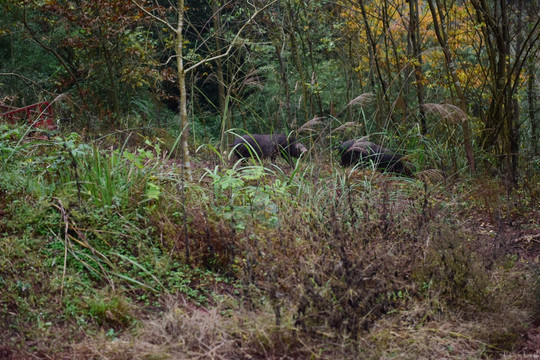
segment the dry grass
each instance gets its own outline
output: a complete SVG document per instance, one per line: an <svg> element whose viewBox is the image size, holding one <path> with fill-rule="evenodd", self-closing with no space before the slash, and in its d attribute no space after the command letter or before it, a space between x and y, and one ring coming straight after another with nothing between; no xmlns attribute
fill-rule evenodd
<svg viewBox="0 0 540 360"><path fill-rule="evenodd" d="M443 104L431 103L427 103L422 105L427 111L432 113L436 113L440 115L442 119L448 120L454 123L459 123L464 120L468 118L467 114L461 109L457 106L452 104Z"/></svg>
<svg viewBox="0 0 540 360"><path fill-rule="evenodd" d="M523 261L515 250L515 232L504 233L504 226L515 213L497 185L486 183L492 190L468 186L466 191L454 190L459 184L442 183L439 171L425 171L413 179L397 177L368 170L334 169L327 162L314 165L300 164L297 168L280 171L275 167L267 171L254 166L237 169L215 169L214 175L185 187L185 203L178 190L182 184L174 167L163 167L154 181L160 179L161 199L137 204L145 206L144 221L129 223L130 228L150 228L149 236L139 239L140 232L127 233L118 246L133 254L141 265L128 274L136 279L157 276L166 290L150 299L144 289L133 285L120 292L121 282L109 293L100 293L92 303L78 308L92 324L83 328L87 336L65 351L54 352L48 344L44 355L77 359L374 359L487 358L506 354L512 350L525 327L537 312L537 277L534 263ZM11 308L24 304L18 290L11 293ZM202 287L206 289L204 300L189 291ZM8 351L13 358L16 341L7 348L0 347L0 353ZM199 277L182 276L193 269L200 270ZM96 226L81 220L79 228ZM9 280L14 284L20 275L14 272ZM87 282L96 288L104 283ZM151 302L159 298L161 307ZM21 261L26 260L26 252L22 252ZM83 237L74 230L72 236Z"/></svg>
<svg viewBox="0 0 540 360"><path fill-rule="evenodd" d="M197 307L182 298L175 299L171 297L165 302L163 315L144 321L133 334L125 334L121 339L111 340L103 336L88 340L76 346L76 353L85 358L130 359L226 359L273 358L292 358L299 354L300 345L295 338L293 328L290 323L278 326L270 309L263 308L257 311L247 312L236 304L234 310L229 306L237 300L229 299L211 308L203 308Z"/></svg>
<svg viewBox="0 0 540 360"><path fill-rule="evenodd" d="M319 130L315 129L324 122L321 121L325 118L321 117L316 117L312 119L303 124L297 131L297 133L308 132L316 132Z"/></svg>
<svg viewBox="0 0 540 360"><path fill-rule="evenodd" d="M358 96L352 100L347 104L347 107L352 106L364 106L372 102L375 98L375 94L373 93L365 93Z"/></svg>
<svg viewBox="0 0 540 360"><path fill-rule="evenodd" d="M350 130L361 127L363 125L355 121L351 121L343 124L333 130L333 132L336 132Z"/></svg>
<svg viewBox="0 0 540 360"><path fill-rule="evenodd" d="M293 206L285 200L280 205L280 227L271 229L253 221L244 231L229 231L227 241L236 249L234 254L227 253L222 267L237 267L236 276L245 284L240 295L222 295L214 305L205 307L196 306L182 297L174 296L164 302L162 314L143 321L133 331L123 333L119 339L112 340L103 335L91 338L77 345L74 350L81 358L112 359L417 359L483 358L502 355L509 353L535 311L535 276L526 266L507 256L511 243L502 241L494 248L490 235L482 236L471 226L464 226L455 214L456 200L446 201L438 186L410 191L415 184L383 175L371 176L365 171L348 174L342 181L320 181L327 186L321 195L321 187L303 188L306 208L301 202ZM207 219L193 223L204 227ZM228 251L215 247L214 252ZM219 233L211 231L211 238Z"/></svg>

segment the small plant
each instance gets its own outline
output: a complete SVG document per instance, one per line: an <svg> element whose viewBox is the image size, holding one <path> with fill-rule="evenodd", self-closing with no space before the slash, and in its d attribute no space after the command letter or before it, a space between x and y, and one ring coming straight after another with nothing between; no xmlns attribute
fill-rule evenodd
<svg viewBox="0 0 540 360"><path fill-rule="evenodd" d="M157 159L161 156L161 150L158 142L154 147L147 140L147 145L152 147L154 151L140 148L133 152L126 149L107 151L101 151L96 146L90 147L84 144L77 144L76 139L68 139L63 144L67 152L64 168L58 172L64 184L74 186L79 198L84 197L90 198L94 205L99 207L120 209L128 206L129 201L146 201L159 198L160 190L159 185L151 181L151 175L158 163Z"/></svg>
<svg viewBox="0 0 540 360"><path fill-rule="evenodd" d="M279 180L269 184L266 176L270 174L269 170L261 166L250 166L246 167L227 169L224 174L219 172L217 167L212 171L207 170L206 175L212 178L212 182L215 202L212 204L212 208L218 217L229 221L233 221L236 229L241 230L245 229L248 224L260 223L266 226L273 227L277 226L278 216L278 209L275 202L275 197L283 195L287 186Z"/></svg>
<svg viewBox="0 0 540 360"><path fill-rule="evenodd" d="M92 299L88 299L86 304L88 308L88 315L92 318L101 326L106 327L110 327L109 332L112 330L114 335L114 329L120 329L125 328L134 322L134 318L131 314L131 306L129 302L125 297L115 294L112 295L98 296Z"/></svg>

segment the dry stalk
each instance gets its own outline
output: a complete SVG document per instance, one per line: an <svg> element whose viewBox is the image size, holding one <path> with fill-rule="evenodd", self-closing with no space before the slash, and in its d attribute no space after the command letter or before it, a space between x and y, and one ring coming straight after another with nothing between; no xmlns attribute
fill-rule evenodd
<svg viewBox="0 0 540 360"><path fill-rule="evenodd" d="M373 93L365 93L358 96L352 100L347 104L347 107L352 106L363 106L368 104L375 99L375 94Z"/></svg>
<svg viewBox="0 0 540 360"><path fill-rule="evenodd" d="M64 286L65 282L66 271L67 265L67 257L69 238L68 232L69 228L69 220L67 212L64 207L60 199L56 199L59 205L53 204L54 208L55 207L60 211L65 225L64 230L64 261L63 266L62 279L60 295L60 304L62 304Z"/></svg>
<svg viewBox="0 0 540 360"><path fill-rule="evenodd" d="M316 131L315 127L323 123L322 122L321 120L325 117L314 117L314 118L308 121L300 127L297 131L299 133L306 131L314 132Z"/></svg>
<svg viewBox="0 0 540 360"><path fill-rule="evenodd" d="M458 123L467 119L468 117L466 113L457 106L452 104L447 104L428 103L421 105L429 112L434 113L438 113L442 119L447 119L455 123Z"/></svg>
<svg viewBox="0 0 540 360"><path fill-rule="evenodd" d="M334 132L339 131L343 131L351 129L358 127L361 127L362 125L355 121L351 121L343 124L333 130Z"/></svg>

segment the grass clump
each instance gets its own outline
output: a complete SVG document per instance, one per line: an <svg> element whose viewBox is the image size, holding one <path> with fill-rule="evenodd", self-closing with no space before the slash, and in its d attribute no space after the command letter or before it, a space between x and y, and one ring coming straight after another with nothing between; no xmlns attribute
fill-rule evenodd
<svg viewBox="0 0 540 360"><path fill-rule="evenodd" d="M87 299L86 304L88 313L100 326L121 329L129 327L134 322L133 315L129 315L134 311L131 308L132 306L127 298L114 293L107 295L101 296L91 299Z"/></svg>

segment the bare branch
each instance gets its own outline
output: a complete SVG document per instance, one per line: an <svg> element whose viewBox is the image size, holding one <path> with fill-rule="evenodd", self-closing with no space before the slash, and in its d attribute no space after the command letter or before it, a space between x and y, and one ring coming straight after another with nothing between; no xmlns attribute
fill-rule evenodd
<svg viewBox="0 0 540 360"><path fill-rule="evenodd" d="M202 60L186 69L185 68L185 73L187 73L206 63L225 57L229 55L234 45L236 44L238 39L245 28L258 14L278 1L274 0L261 8L255 11L252 15L243 25L239 30L231 42L227 49L225 53L221 54Z"/></svg>
<svg viewBox="0 0 540 360"><path fill-rule="evenodd" d="M131 0L131 2L147 15L154 19L155 20L163 24L167 27L172 31L176 33L177 29L176 29L167 21L153 14L147 10L141 5L134 0ZM181 11L180 8L179 11Z"/></svg>

